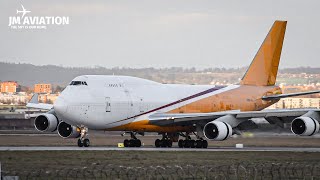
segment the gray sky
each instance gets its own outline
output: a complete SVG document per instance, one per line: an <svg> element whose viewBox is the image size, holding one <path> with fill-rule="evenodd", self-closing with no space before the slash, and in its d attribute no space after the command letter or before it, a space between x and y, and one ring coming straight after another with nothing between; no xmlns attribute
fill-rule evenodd
<svg viewBox="0 0 320 180"><path fill-rule="evenodd" d="M281 67L287 67L310 66L319 67L320 33L320 4L318 0L268 0L263 2L255 0L216 1L212 0L205 1L197 0L130 0L126 1L114 0L54 0L30 0L26 1L16 0L0 0L0 61L30 63L39 65L50 64L67 66L142 67L170 67L174 66L203 68L210 67L241 67L249 65L251 61L274 21L278 19L288 21L287 30L282 55ZM21 3L27 10L31 10L30 16L70 16L70 24L65 26L49 26L47 30L13 30L8 27L9 21L9 16L16 16L16 9L21 9Z"/></svg>

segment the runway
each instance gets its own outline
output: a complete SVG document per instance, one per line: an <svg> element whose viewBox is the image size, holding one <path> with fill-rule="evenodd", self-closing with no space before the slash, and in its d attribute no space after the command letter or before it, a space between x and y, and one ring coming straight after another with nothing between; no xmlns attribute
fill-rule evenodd
<svg viewBox="0 0 320 180"><path fill-rule="evenodd" d="M43 146L0 146L0 152L3 151L168 151L177 152L181 151L212 152L238 152L236 151L245 152L320 152L320 148L289 147L246 147L242 148L226 147L214 147L205 149L189 148L155 148L151 147L133 148L129 148L107 147L88 147L86 148L82 147L82 148L74 146L59 146L55 147Z"/></svg>

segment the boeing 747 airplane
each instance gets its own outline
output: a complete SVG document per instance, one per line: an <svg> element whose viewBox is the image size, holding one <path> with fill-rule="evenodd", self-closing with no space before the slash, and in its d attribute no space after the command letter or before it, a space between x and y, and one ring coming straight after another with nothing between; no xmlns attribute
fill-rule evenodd
<svg viewBox="0 0 320 180"><path fill-rule="evenodd" d="M162 135L161 139L155 140L155 147L171 147L173 142L178 142L178 146L182 148L208 148L207 140L220 141L226 140L234 134L239 133L239 126L245 126L251 118L265 118L269 123L281 126L285 123L291 123L291 129L294 134L305 136L311 136L319 132L319 109L303 109L295 110L289 109L263 110L267 107L275 103L282 98L316 93L320 91L305 92L286 94L282 94L281 88L275 85L287 21L275 21L271 29L239 84L227 86L205 85L164 84L140 78L125 76L85 75L74 78L57 99L53 105L38 103L38 98L36 94L26 106L32 108L47 109L48 112L37 116L35 120L35 129L44 132L52 132L57 131L62 138L77 138L79 147L88 147L90 143L88 136L88 129L107 131L120 131L130 133L131 139L124 139L124 147L141 147L141 142L137 136L146 132L156 132ZM192 139L190 134L194 134L196 139Z"/></svg>

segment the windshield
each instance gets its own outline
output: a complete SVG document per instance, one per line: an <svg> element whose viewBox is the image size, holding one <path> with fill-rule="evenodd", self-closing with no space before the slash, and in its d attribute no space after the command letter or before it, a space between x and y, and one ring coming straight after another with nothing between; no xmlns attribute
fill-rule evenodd
<svg viewBox="0 0 320 180"><path fill-rule="evenodd" d="M69 85L86 85L88 84L84 81L71 81Z"/></svg>

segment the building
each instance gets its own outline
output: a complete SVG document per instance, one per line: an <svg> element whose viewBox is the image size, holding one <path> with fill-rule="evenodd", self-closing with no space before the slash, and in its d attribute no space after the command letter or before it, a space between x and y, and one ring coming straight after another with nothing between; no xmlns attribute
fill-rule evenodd
<svg viewBox="0 0 320 180"><path fill-rule="evenodd" d="M17 92L18 84L16 81L4 81L6 82L1 82L1 93L13 93Z"/></svg>
<svg viewBox="0 0 320 180"><path fill-rule="evenodd" d="M29 96L24 92L20 92L18 93L0 93L0 104L13 105L24 105L29 101L31 97Z"/></svg>
<svg viewBox="0 0 320 180"><path fill-rule="evenodd" d="M34 93L50 93L52 92L51 88L51 84L35 84L34 87Z"/></svg>
<svg viewBox="0 0 320 180"><path fill-rule="evenodd" d="M43 103L52 104L55 102L59 95L60 94L43 94L39 95L39 102Z"/></svg>
<svg viewBox="0 0 320 180"><path fill-rule="evenodd" d="M285 99L281 99L276 103L269 107L267 108L272 109L288 109L305 108L320 108L320 98L283 98Z"/></svg>

